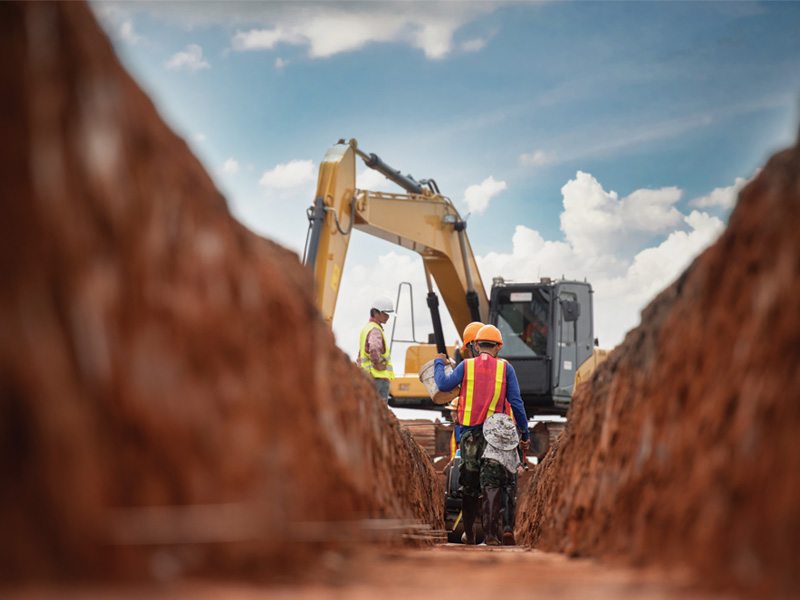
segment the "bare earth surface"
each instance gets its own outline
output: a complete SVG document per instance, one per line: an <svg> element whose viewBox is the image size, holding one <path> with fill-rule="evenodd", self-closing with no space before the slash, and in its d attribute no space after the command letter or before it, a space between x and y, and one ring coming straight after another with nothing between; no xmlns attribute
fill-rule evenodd
<svg viewBox="0 0 800 600"><path fill-rule="evenodd" d="M642 323L575 394L566 430L521 488L516 537L528 547L500 548L425 545L443 537L442 470L379 399L369 378L336 347L332 332L313 306L311 278L295 254L255 235L236 222L210 177L120 65L84 2L0 2L0 112L0 182L9 201L0 203L0 577L0 599L371 598L377 599L596 598L600 599L727 598L704 589L731 590L748 598L800 598L800 310L800 145L778 154L742 192L725 234L643 312Z"/></svg>
<svg viewBox="0 0 800 600"><path fill-rule="evenodd" d="M1 595L8 600L61 599L104 600L108 598L169 600L190 598L196 600L217 599L246 600L266 598L277 599L377 599L386 600L422 598L452 599L502 597L506 599L521 598L622 600L631 599L651 600L668 599L725 600L734 596L701 592L682 585L680 576L662 571L637 570L605 565L591 559L571 559L562 554L546 553L524 547L467 547L451 543L425 549L389 550L361 549L349 554L331 553L323 557L322 564L308 574L308 581L300 584L266 585L237 582L203 581L182 581L163 585L133 586L29 587Z"/></svg>

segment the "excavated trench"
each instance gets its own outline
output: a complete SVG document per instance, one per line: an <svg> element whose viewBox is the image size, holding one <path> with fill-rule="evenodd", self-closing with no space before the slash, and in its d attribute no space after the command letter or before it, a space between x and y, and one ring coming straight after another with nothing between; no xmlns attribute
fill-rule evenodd
<svg viewBox="0 0 800 600"><path fill-rule="evenodd" d="M0 529L0 577L8 583L165 581L197 576L243 580L307 581L318 564L378 587L388 581L407 584L408 546L429 548L442 538L442 478L428 455L377 397L370 383L335 345L332 333L313 308L310 278L294 254L249 232L232 218L223 199L184 142L162 122L150 101L122 69L86 5L77 3L0 3L2 108L2 293L0 297ZM800 550L800 310L800 178L800 150L778 154L742 195L725 234L643 312L643 321L576 395L566 431L521 490L518 541L540 549L631 565L681 569L688 586L779 596L800 594L796 566ZM481 550L459 547L467 584L521 576L563 591L583 563L525 552L487 561ZM455 567L439 554L442 573L417 563L416 576L435 584ZM586 567L580 596L609 583L603 572ZM381 555L401 568L396 581L370 570ZM359 567L330 567L349 551L362 557ZM211 583L174 597L219 596ZM606 597L666 597L641 590L628 596L612 584Z"/></svg>

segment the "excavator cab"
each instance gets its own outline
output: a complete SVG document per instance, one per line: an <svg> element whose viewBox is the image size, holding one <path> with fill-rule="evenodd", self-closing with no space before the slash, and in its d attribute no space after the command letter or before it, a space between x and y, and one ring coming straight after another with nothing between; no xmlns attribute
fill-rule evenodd
<svg viewBox="0 0 800 600"><path fill-rule="evenodd" d="M530 415L566 415L574 386L576 368L593 354L591 286L584 282L542 280L538 283L507 283L501 278L494 279L490 299L490 320L502 333L504 344L498 355L507 360L515 369L526 411Z"/></svg>

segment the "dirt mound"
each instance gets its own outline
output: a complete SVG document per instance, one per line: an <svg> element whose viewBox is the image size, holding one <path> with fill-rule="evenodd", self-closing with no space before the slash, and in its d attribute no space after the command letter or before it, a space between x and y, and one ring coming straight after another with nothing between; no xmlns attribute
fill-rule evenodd
<svg viewBox="0 0 800 600"><path fill-rule="evenodd" d="M151 103L120 66L86 6L81 3L5 3L0 3L0 61L3 201L0 210L0 332L0 531L0 577L172 576L185 571L270 575L291 573L324 550L354 539L378 538L396 523L369 519L410 520L442 528L441 489L429 458L400 427L367 378L336 348L332 333L312 306L311 279L294 254L254 235L232 219L225 202L186 145L160 119Z"/></svg>
<svg viewBox="0 0 800 600"><path fill-rule="evenodd" d="M632 563L654 563L687 568L700 583L772 594L800 594L800 426L800 235L800 148L778 154L742 193L725 234L643 312L641 326L629 333L592 380L577 391L566 430L533 479L519 521L519 539L536 547L578 554L620 558Z"/></svg>

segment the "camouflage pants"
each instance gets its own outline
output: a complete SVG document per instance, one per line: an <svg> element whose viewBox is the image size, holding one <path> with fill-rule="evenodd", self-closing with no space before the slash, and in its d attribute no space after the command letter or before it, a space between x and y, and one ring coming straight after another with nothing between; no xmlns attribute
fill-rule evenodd
<svg viewBox="0 0 800 600"><path fill-rule="evenodd" d="M486 442L481 429L473 429L463 434L460 441L460 448L461 460L459 466L459 482L461 486L460 490L462 494L478 498L482 489L489 488L502 487L511 481L511 475L498 461L483 459L482 455L486 446Z"/></svg>
<svg viewBox="0 0 800 600"><path fill-rule="evenodd" d="M388 401L390 390L391 381L386 378L379 378L375 377L374 380L376 388L379 394L384 401Z"/></svg>

